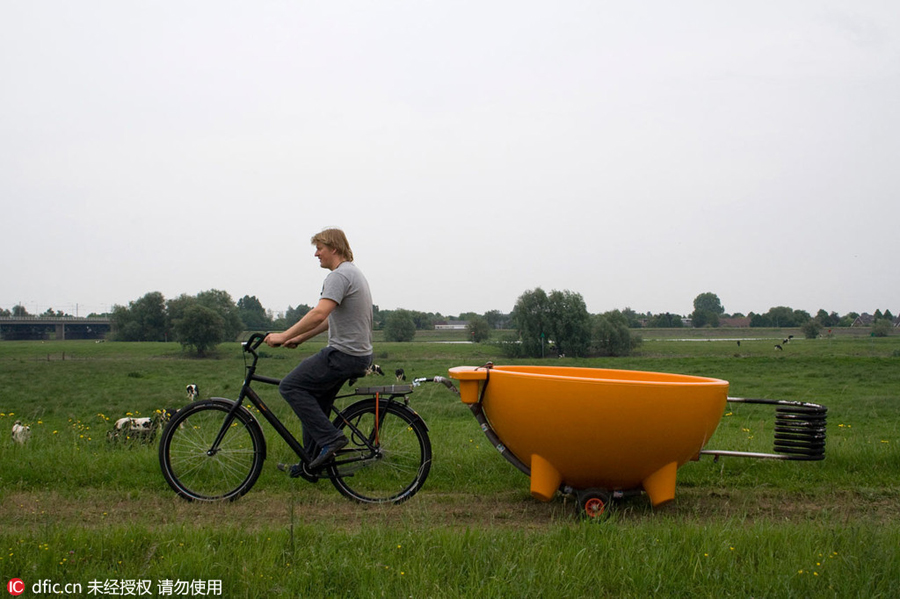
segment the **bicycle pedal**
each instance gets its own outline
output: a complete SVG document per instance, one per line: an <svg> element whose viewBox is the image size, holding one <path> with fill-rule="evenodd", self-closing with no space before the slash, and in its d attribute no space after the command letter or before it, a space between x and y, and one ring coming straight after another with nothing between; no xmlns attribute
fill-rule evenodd
<svg viewBox="0 0 900 599"><path fill-rule="evenodd" d="M277 469L288 474L292 478L302 478L311 483L316 483L323 476L313 473L309 473L302 464L291 464L277 463Z"/></svg>

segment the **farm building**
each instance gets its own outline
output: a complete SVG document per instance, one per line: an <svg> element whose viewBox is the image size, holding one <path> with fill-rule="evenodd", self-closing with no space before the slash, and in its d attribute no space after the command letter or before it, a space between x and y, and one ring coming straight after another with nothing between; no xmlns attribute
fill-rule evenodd
<svg viewBox="0 0 900 599"><path fill-rule="evenodd" d="M867 313L863 313L857 317L851 325L851 327L867 326L871 326L874 321L874 316Z"/></svg>
<svg viewBox="0 0 900 599"><path fill-rule="evenodd" d="M875 322L875 316L867 313L863 313L857 317L851 325L851 327L863 327L872 326ZM897 317L892 320L893 327L900 327L900 317Z"/></svg>
<svg viewBox="0 0 900 599"><path fill-rule="evenodd" d="M453 321L449 322L443 321L445 322L439 322L434 325L435 330L465 330L468 326L469 323L466 321Z"/></svg>

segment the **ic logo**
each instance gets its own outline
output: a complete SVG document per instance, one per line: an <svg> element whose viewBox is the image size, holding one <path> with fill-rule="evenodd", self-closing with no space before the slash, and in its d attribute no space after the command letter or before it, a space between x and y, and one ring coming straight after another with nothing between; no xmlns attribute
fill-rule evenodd
<svg viewBox="0 0 900 599"><path fill-rule="evenodd" d="M21 579L15 578L9 581L7 586L9 594L16 596L20 595L24 592L25 588L24 582Z"/></svg>

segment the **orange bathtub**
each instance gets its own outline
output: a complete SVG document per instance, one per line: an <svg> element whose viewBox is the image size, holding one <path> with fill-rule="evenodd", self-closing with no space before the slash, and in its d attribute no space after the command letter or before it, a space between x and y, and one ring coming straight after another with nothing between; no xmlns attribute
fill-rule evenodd
<svg viewBox="0 0 900 599"><path fill-rule="evenodd" d="M644 490L655 507L674 499L677 468L698 456L701 450L713 434L724 412L728 393L728 382L718 379L664 373L568 367L520 366L451 367L449 377L458 380L461 400L482 413L488 422L481 427L493 429L501 443L497 449L510 452L530 474L532 496L548 502L560 488L584 489L598 488L610 491Z"/></svg>

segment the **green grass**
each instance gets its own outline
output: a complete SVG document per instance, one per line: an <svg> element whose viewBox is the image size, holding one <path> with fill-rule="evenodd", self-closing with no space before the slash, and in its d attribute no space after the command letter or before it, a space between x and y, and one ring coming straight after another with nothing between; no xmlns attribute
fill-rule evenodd
<svg viewBox="0 0 900 599"><path fill-rule="evenodd" d="M194 505L176 498L159 471L155 446L110 444L105 437L112 421L128 413L143 415L186 403L185 384L198 383L202 396L236 396L244 369L238 344L222 344L213 359L198 360L182 353L178 345L75 342L0 342L0 432L9 430L17 418L32 426L33 437L25 447L14 445L5 431L0 440L0 577L82 583L84 597L90 580L151 579L155 593L158 580L220 580L227 597L370 596L458 597L571 596L781 597L785 596L900 597L900 393L900 337L876 338L849 335L811 341L795 338L780 352L772 346L790 332L749 330L738 347L731 334L716 332L718 340L676 341L666 332L643 331L644 342L633 357L615 359L555 360L554 364L666 371L728 379L732 396L812 401L829 406L827 459L816 463L704 458L680 468L675 502L654 510L644 495L622 501L596 522L579 518L572 500L560 497L545 505L529 497L528 480L492 449L467 408L441 386L422 386L410 398L430 427L436 461L424 490L401 506L360 506L346 501L327 482L311 485L284 477L273 465L291 458L289 451L264 423L270 453L262 476L247 496L232 504ZM414 344L377 343L376 359L388 373L401 366L410 377L444 374L451 366L510 362L489 345L463 345L419 339ZM771 452L772 408L731 404L707 448ZM281 377L314 348L265 351L260 373ZM299 426L274 389L260 386L264 399L298 435ZM442 333L435 341L457 341L453 333Z"/></svg>
<svg viewBox="0 0 900 599"><path fill-rule="evenodd" d="M78 581L135 579L152 581L154 589L160 580L221 580L227 597L362 597L379 596L450 597L649 597L797 596L868 597L895 597L900 570L896 560L886 560L882 549L900 544L898 530L866 524L852 527L810 523L786 527L775 524L734 521L710 527L693 522L664 519L637 525L612 518L601 524L558 525L545 530L471 528L460 530L413 525L375 526L361 533L320 526L295 526L292 532L281 528L251 534L232 522L199 531L184 523L149 529L142 525L121 525L98 531L85 531L72 526L49 530L36 541L10 539L0 546L5 556L4 572L14 572L27 581L40 577L58 581Z"/></svg>

